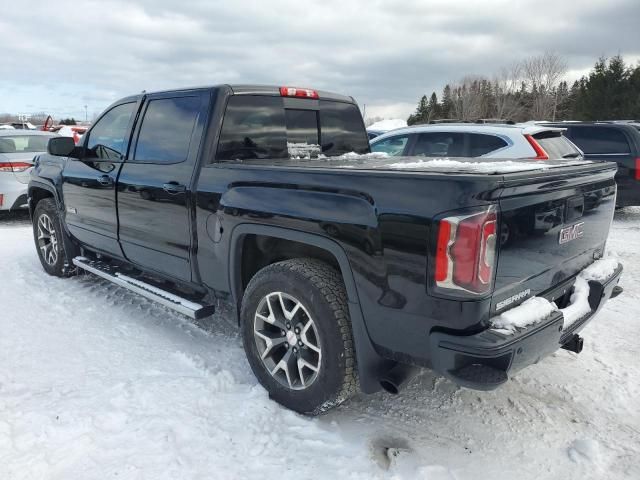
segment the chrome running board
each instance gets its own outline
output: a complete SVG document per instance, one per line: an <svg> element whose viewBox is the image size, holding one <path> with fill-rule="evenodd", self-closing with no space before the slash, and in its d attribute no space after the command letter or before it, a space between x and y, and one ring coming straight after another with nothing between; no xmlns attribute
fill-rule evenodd
<svg viewBox="0 0 640 480"><path fill-rule="evenodd" d="M73 264L82 269L147 298L193 319L199 319L212 315L215 310L215 305L204 305L200 304L166 291L140 280L130 277L119 272L112 266L108 264L97 260L93 260L83 257L74 257Z"/></svg>

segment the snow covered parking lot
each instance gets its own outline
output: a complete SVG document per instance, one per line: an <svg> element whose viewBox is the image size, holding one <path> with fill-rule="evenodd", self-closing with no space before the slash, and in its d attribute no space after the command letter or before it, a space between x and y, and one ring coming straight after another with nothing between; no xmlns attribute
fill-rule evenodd
<svg viewBox="0 0 640 480"><path fill-rule="evenodd" d="M617 213L607 249L624 263L623 295L608 303L600 315L584 330L585 349L579 356L562 350L543 362L527 369L498 391L485 393L461 389L429 372L423 373L398 397L381 394L356 399L320 418L310 419L294 414L272 403L252 375L232 324L219 317L200 327L159 306L88 274L63 280L47 276L38 262L26 216L0 217L0 479L270 479L507 479L640 478L640 361L638 345L640 330L640 254L637 245L640 234L640 209L628 209Z"/></svg>

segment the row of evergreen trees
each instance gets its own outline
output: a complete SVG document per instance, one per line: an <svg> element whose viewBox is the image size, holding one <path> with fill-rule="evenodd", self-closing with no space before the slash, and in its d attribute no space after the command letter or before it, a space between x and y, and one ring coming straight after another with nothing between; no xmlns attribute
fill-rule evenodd
<svg viewBox="0 0 640 480"><path fill-rule="evenodd" d="M422 96L415 112L408 119L409 125L424 123L438 119L453 119L471 121L488 118L509 120L517 122L532 120L593 120L640 119L640 64L634 67L626 65L621 55L610 59L600 58L589 74L574 82L570 87L566 81L552 81L567 72L561 61L553 73L526 74L532 71L527 61L509 70L505 70L492 80L482 77L467 77L457 84L444 86L440 100L434 91L430 97ZM551 56L557 62L558 57Z"/></svg>

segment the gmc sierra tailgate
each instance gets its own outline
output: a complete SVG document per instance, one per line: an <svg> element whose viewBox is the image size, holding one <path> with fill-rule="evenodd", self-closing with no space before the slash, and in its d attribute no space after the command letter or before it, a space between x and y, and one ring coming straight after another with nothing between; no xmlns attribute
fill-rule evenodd
<svg viewBox="0 0 640 480"><path fill-rule="evenodd" d="M499 246L494 292L491 310L492 315L498 314L534 296L542 296L557 303L562 308L563 302L568 302L573 279L576 274L604 254L605 246L615 207L616 187L614 177L616 166L610 163L595 163L586 165L547 170L539 173L528 172L504 175L504 189L500 197Z"/></svg>

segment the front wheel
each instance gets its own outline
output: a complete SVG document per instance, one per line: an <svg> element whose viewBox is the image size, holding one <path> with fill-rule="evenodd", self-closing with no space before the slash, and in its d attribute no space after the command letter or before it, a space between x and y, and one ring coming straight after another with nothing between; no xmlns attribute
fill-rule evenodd
<svg viewBox="0 0 640 480"><path fill-rule="evenodd" d="M45 198L36 205L33 218L33 232L38 256L43 267L46 272L51 275L61 277L67 276L68 274L65 268L67 261L62 242L62 233L57 208L55 202L52 198Z"/></svg>
<svg viewBox="0 0 640 480"><path fill-rule="evenodd" d="M255 375L274 400L288 408L304 414L317 415L345 401L357 391L357 378L354 350L345 289L339 273L326 263L312 259L294 259L276 263L263 268L252 278L243 297L241 313L243 342L249 363Z"/></svg>

